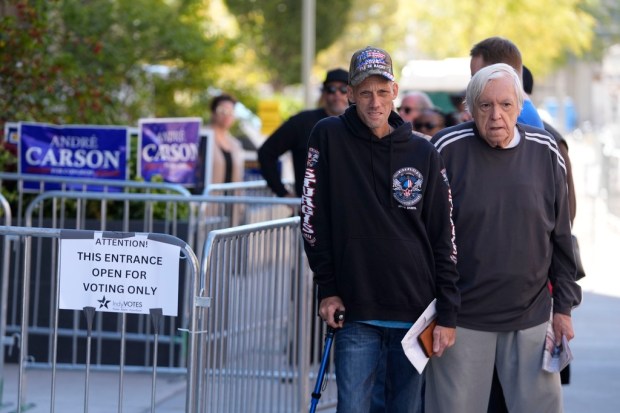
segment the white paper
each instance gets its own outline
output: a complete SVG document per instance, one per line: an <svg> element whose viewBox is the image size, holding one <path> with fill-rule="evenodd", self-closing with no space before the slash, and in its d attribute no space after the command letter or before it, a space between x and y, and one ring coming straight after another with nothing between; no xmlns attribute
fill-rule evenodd
<svg viewBox="0 0 620 413"><path fill-rule="evenodd" d="M121 238L105 238L103 232L95 232L92 239L62 238L60 242L58 269L60 281L59 309L80 310L87 306L95 307L96 311L111 312L148 314L151 308L161 308L164 316L177 316L178 306L179 266L180 246L146 238L144 233Z"/></svg>
<svg viewBox="0 0 620 413"><path fill-rule="evenodd" d="M572 361L573 357L572 352L569 346L567 338L563 335L562 337L561 346L555 346L555 337L552 325L552 320L548 323L546 335L542 366L543 370L552 373L558 373L568 365Z"/></svg>
<svg viewBox="0 0 620 413"><path fill-rule="evenodd" d="M420 316L409 330L401 342L404 352L409 360L420 374L422 373L429 360L422 349L417 339L420 334L436 317L436 299L434 299Z"/></svg>

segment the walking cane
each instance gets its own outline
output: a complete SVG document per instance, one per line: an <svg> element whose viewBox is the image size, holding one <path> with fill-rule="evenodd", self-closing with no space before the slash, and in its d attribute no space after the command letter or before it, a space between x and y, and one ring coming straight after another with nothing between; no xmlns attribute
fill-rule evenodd
<svg viewBox="0 0 620 413"><path fill-rule="evenodd" d="M335 329L327 325L327 329L323 353L317 379L312 397L310 408L310 413L315 413L318 402L320 398L328 363L329 355L335 333ZM344 311L336 311L334 315L335 322L339 322L344 320Z"/></svg>

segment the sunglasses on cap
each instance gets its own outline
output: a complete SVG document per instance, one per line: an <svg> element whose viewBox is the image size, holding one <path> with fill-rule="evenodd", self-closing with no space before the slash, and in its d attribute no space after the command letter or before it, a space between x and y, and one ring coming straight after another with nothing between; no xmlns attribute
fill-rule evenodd
<svg viewBox="0 0 620 413"><path fill-rule="evenodd" d="M440 125L435 123L429 122L414 122L413 126L414 126L415 129L432 129Z"/></svg>
<svg viewBox="0 0 620 413"><path fill-rule="evenodd" d="M403 111L406 115L408 115L412 112L419 112L423 109L411 107L402 106L397 108L399 112Z"/></svg>
<svg viewBox="0 0 620 413"><path fill-rule="evenodd" d="M328 94L334 94L338 91L342 94L347 94L347 86L338 86L330 85L323 88L323 91Z"/></svg>

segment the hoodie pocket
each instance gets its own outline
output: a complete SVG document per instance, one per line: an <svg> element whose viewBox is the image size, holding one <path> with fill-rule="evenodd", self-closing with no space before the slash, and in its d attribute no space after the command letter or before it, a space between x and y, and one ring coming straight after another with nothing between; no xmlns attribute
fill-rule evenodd
<svg viewBox="0 0 620 413"><path fill-rule="evenodd" d="M343 253L342 266L339 270L342 277L338 277L339 289L349 302L354 302L358 304L379 305L390 308L416 308L423 305L433 297L434 283L429 261L424 255L422 248L419 243L411 240L388 238L362 238L349 238Z"/></svg>

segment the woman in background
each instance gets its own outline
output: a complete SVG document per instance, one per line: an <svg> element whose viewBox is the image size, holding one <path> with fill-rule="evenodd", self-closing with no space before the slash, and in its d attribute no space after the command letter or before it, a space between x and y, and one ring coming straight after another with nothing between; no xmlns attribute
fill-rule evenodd
<svg viewBox="0 0 620 413"><path fill-rule="evenodd" d="M213 99L210 106L211 112L211 117L209 125L207 126L208 136L214 138L214 144L212 172L212 183L217 183L236 182L243 181L244 169L244 158L242 144L230 133L230 129L235 121L234 111L236 99L227 94L221 94Z"/></svg>
<svg viewBox="0 0 620 413"><path fill-rule="evenodd" d="M242 143L229 132L235 121L234 110L237 100L229 94L222 94L213 98L210 107L211 115L209 123L206 127L206 140L213 139L211 166L211 176L210 183L217 184L243 181L245 167ZM212 203L208 206L203 204L203 212L208 216L223 217L227 220L228 226L235 226L241 224L244 209L242 205ZM199 175L197 193L202 194L206 183L203 178ZM202 163L206 158L204 152L207 146L202 143L199 150ZM239 195L236 191L227 190L222 195ZM197 173L201 175L202 168L198 167Z"/></svg>

